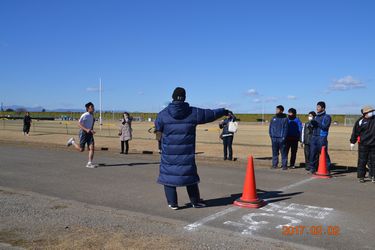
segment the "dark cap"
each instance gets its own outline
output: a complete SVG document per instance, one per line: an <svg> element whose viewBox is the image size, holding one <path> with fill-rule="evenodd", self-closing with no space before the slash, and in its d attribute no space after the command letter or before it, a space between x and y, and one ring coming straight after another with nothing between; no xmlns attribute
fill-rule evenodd
<svg viewBox="0 0 375 250"><path fill-rule="evenodd" d="M284 112L284 107L282 105L279 105L275 107L280 110L282 112Z"/></svg>
<svg viewBox="0 0 375 250"><path fill-rule="evenodd" d="M186 97L186 93L185 89L181 87L177 87L174 91L172 95L173 101L185 101Z"/></svg>

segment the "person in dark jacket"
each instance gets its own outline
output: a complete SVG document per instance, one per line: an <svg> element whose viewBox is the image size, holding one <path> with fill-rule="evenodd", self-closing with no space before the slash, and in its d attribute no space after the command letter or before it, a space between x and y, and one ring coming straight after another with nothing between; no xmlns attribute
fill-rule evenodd
<svg viewBox="0 0 375 250"><path fill-rule="evenodd" d="M198 185L200 179L197 172L197 168L195 160L196 129L196 125L212 122L221 117L228 114L228 110L222 109L209 110L192 107L185 101L186 97L185 89L179 87L174 90L172 97L174 101L158 114L155 123L156 131L162 132L162 151L161 156L160 171L158 179L158 183L164 185L164 189L169 207L175 210L179 208L177 196L176 187L186 186L187 190L192 206L196 208L205 207L205 203L201 200Z"/></svg>
<svg viewBox="0 0 375 250"><path fill-rule="evenodd" d="M233 160L233 153L232 146L234 137L234 133L233 132L229 132L229 122L235 122L236 120L236 118L232 112L228 112L228 117L219 124L220 129L222 129L221 139L223 140L224 154L224 160L228 160L227 159L231 161ZM228 153L229 151L229 155L228 157Z"/></svg>
<svg viewBox="0 0 375 250"><path fill-rule="evenodd" d="M329 172L331 163L330 158L328 152L328 140L327 140L331 123L331 117L326 112L326 106L325 102L321 101L317 103L317 116L310 122L313 128L313 132L312 137L310 143L310 171L313 175L317 171L318 163L319 156L321 152L323 146L325 146L325 150L327 159L327 167Z"/></svg>
<svg viewBox="0 0 375 250"><path fill-rule="evenodd" d="M288 111L288 130L286 142L286 148L287 154L288 156L290 151L291 151L290 162L290 167L295 168L295 165L296 157L298 149L298 144L301 139L302 127L302 123L298 117L297 118L297 113L296 109L292 108L291 107Z"/></svg>
<svg viewBox="0 0 375 250"><path fill-rule="evenodd" d="M26 112L23 120L23 134L29 136L30 128L31 127L32 119L29 113L30 112Z"/></svg>
<svg viewBox="0 0 375 250"><path fill-rule="evenodd" d="M358 149L358 160L357 175L359 182L363 183L365 182L366 166L368 163L370 170L370 177L373 183L375 183L375 176L374 178L375 170L375 128L374 109L370 106L366 106L361 110L363 115L354 125L352 134L350 140L350 147L352 151L356 142L359 144Z"/></svg>
<svg viewBox="0 0 375 250"><path fill-rule="evenodd" d="M272 119L269 126L269 134L271 138L273 159L272 160L272 168L277 168L279 159L279 152L281 152L282 162L282 169L287 171L287 160L286 143L286 139L288 131L288 120L287 115L283 113L285 108L281 105L276 107L276 115Z"/></svg>
<svg viewBox="0 0 375 250"><path fill-rule="evenodd" d="M302 145L304 148L305 164L305 168L308 172L310 169L309 167L310 163L310 159L309 161L310 153L310 144L312 136L313 128L311 122L315 117L317 112L311 111L308 116L308 122L304 124L302 132L301 141L302 139Z"/></svg>

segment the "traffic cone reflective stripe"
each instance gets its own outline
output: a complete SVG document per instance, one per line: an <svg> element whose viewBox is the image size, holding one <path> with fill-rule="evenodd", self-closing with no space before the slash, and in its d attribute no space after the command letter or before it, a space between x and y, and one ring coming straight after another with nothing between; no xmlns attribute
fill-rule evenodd
<svg viewBox="0 0 375 250"><path fill-rule="evenodd" d="M255 176L254 171L253 157L251 155L248 159L248 163L245 178L243 189L243 193L240 199L239 199L234 202L234 205L242 207L251 208L259 208L265 205L267 203L263 200L258 198L256 188Z"/></svg>
<svg viewBox="0 0 375 250"><path fill-rule="evenodd" d="M327 165L326 146L323 146L321 152L320 156L319 161L318 171L314 174L314 177L319 178L331 178L331 176L328 170Z"/></svg>

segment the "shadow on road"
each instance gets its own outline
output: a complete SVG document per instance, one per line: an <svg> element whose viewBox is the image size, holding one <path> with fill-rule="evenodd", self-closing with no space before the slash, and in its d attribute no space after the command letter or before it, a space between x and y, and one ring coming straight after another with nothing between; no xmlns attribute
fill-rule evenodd
<svg viewBox="0 0 375 250"><path fill-rule="evenodd" d="M302 194L304 192L285 193L281 191L267 191L258 189L257 191L259 199L267 199L267 202L272 203L290 199L293 196ZM206 200L205 201L208 207L225 206L233 204L233 202L241 197L243 195L240 193L236 194L231 194L230 196Z"/></svg>
<svg viewBox="0 0 375 250"><path fill-rule="evenodd" d="M142 162L138 163L125 163L113 164L99 163L98 166L101 167L121 167L125 166L129 167L134 166L153 165L157 165L161 163L159 162Z"/></svg>
<svg viewBox="0 0 375 250"><path fill-rule="evenodd" d="M269 203L273 203L290 199L294 196L302 194L303 192L284 193L283 191L270 191L262 190L258 189L258 197L261 199L267 199L268 204Z"/></svg>
<svg viewBox="0 0 375 250"><path fill-rule="evenodd" d="M240 193L236 194L232 194L228 197L224 197L218 198L213 199L205 200L205 204L206 203L208 207L223 206L229 205L234 203L233 202L237 199L240 198L242 194Z"/></svg>

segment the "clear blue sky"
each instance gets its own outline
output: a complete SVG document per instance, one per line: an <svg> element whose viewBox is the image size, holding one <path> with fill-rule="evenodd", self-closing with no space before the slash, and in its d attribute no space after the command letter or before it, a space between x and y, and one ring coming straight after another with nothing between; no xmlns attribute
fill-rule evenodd
<svg viewBox="0 0 375 250"><path fill-rule="evenodd" d="M98 104L98 78L102 78L104 87L103 106L107 110L158 111L170 100L174 87L183 85L187 90L187 100L193 105L212 108L226 106L235 112L260 113L264 104L265 111L271 113L277 104L283 104L286 108L294 107L302 113L314 109L317 101L325 99L330 113L357 113L363 104L375 104L374 98L375 86L375 1L370 0L290 1L249 1L194 0L105 1L1 0L0 5L0 101L7 105L42 106L48 109L63 108L81 108L87 100Z"/></svg>

